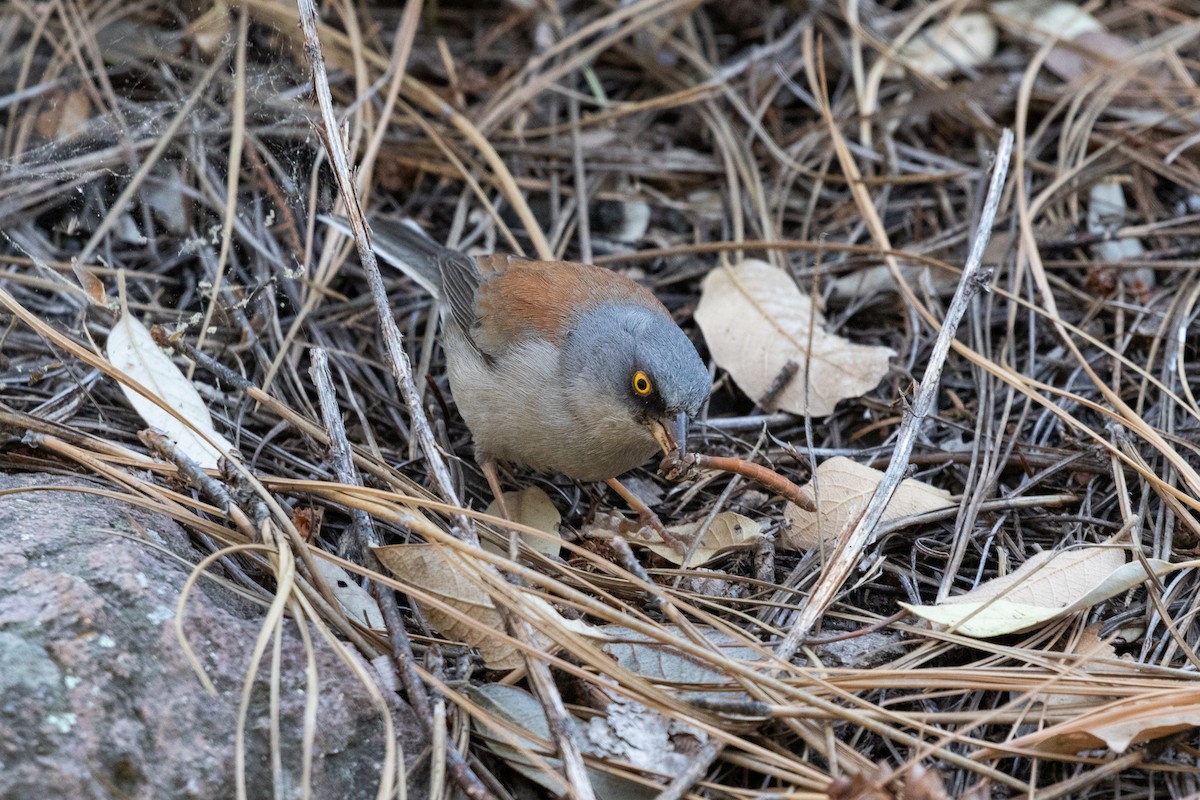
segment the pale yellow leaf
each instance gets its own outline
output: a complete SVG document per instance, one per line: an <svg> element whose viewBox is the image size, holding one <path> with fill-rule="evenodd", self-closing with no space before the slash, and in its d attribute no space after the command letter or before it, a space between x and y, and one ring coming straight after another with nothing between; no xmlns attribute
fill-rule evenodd
<svg viewBox="0 0 1200 800"><path fill-rule="evenodd" d="M147 424L166 433L181 451L203 468L216 469L219 459L234 446L216 432L207 407L194 386L157 345L144 325L128 313L124 313L112 327L106 345L108 361L116 368L139 383L165 404L177 411L186 424L126 384L120 382L120 388L134 409Z"/></svg>
<svg viewBox="0 0 1200 800"><path fill-rule="evenodd" d="M823 314L813 310L808 296L802 293L787 273L761 261L747 260L732 268L716 268L706 276L695 316L716 363L729 372L742 391L757 402L778 386L781 376L791 375L768 403L771 408L819 417L830 415L840 400L861 395L873 389L887 373L893 352L890 348L859 345L825 331Z"/></svg>
<svg viewBox="0 0 1200 800"><path fill-rule="evenodd" d="M559 530L561 515L545 491L538 487L532 486L519 491L504 492L503 496L511 521L544 532L546 537L519 533L520 540L534 551L550 556L556 556L561 548L561 536ZM485 550L507 556L509 548L499 546L488 540L482 540L481 545ZM501 518L499 502L494 500L487 508L485 513Z"/></svg>
<svg viewBox="0 0 1200 800"><path fill-rule="evenodd" d="M702 539L692 550L692 555L686 564L682 564L685 553L664 542L658 534L646 528L642 537L632 540L633 544L646 547L659 556L675 564L690 568L706 563L725 551L752 547L764 539L762 527L758 522L737 513L727 511L718 513ZM667 530L685 541L690 541L703 523L703 520L682 525L667 526ZM603 539L616 535L616 528L597 525L586 530L588 537Z"/></svg>
<svg viewBox="0 0 1200 800"><path fill-rule="evenodd" d="M1082 610L1136 586L1149 577L1142 561L1127 561L1123 550L1113 547L1092 547L1080 549L1035 554L1013 573L987 582L970 592L949 598L942 604L931 606L917 606L901 603L904 608L927 620L952 627L956 631L968 636L984 638L1023 631L1055 618ZM1146 559L1145 563L1153 574L1161 576L1180 567L1157 559Z"/></svg>
<svg viewBox="0 0 1200 800"><path fill-rule="evenodd" d="M478 565L471 565L460 555L444 547L425 544L379 546L373 550L381 564L408 584L438 598L447 608L417 600L418 605L433 627L448 639L476 648L488 669L515 670L525 664L519 649L507 635L504 621L488 594L472 576L480 571ZM534 630L533 646L546 652L553 647L553 640L538 630L548 625L556 625L563 629L594 636L602 636L586 623L565 619L545 600L527 593L522 599L522 615L530 619Z"/></svg>
<svg viewBox="0 0 1200 800"><path fill-rule="evenodd" d="M837 541L864 510L885 473L843 457L835 457L822 462L816 469L814 478L819 487L819 502L811 481L802 488L817 504L817 511L807 511L793 504L787 505L781 546L788 549L807 550L815 549L823 542L827 546ZM901 482L885 510L881 522L888 523L954 506L950 493L914 479L909 479Z"/></svg>

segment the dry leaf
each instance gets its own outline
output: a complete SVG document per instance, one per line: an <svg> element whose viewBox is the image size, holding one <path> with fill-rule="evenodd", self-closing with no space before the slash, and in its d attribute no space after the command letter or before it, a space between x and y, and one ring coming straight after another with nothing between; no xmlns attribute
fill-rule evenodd
<svg viewBox="0 0 1200 800"><path fill-rule="evenodd" d="M373 551L383 566L412 586L437 597L454 611L418 601L418 605L434 627L445 637L477 649L489 669L509 670L524 666L522 653L507 635L503 619L487 593L469 576L479 568L467 563L461 555L439 545L415 544L377 547ZM526 594L522 602L537 610L532 644L542 650L551 649L554 641L539 632L551 619L562 628L593 636L603 636L586 623L564 619L544 599Z"/></svg>
<svg viewBox="0 0 1200 800"><path fill-rule="evenodd" d="M993 13L1004 28L1009 32L1040 43L1049 38L1069 41L1080 35L1104 30L1104 26L1092 15L1073 3L1062 0L1048 3L1043 0L1003 0L991 3Z"/></svg>
<svg viewBox="0 0 1200 800"><path fill-rule="evenodd" d="M86 93L81 90L65 91L59 90L49 94L44 102L44 110L38 114L35 127L38 133L46 140L72 141L86 131L91 120L91 103Z"/></svg>
<svg viewBox="0 0 1200 800"><path fill-rule="evenodd" d="M1106 747L1117 753L1123 752L1131 746L1200 726L1200 695L1194 690L1180 690L1137 698L1124 698L1107 704L1096 710L1005 743L1006 748L1020 748L1055 753L1074 753Z"/></svg>
<svg viewBox="0 0 1200 800"><path fill-rule="evenodd" d="M1126 224L1128 210L1121 179L1116 176L1110 176L1090 188L1087 216L1088 233L1101 238ZM1092 245L1093 253L1097 260L1103 262L1122 262L1142 259L1146 250L1140 239L1133 237L1106 238ZM1155 270L1146 267L1131 269L1122 269L1120 273L1122 280L1140 297L1144 297L1156 286Z"/></svg>
<svg viewBox="0 0 1200 800"><path fill-rule="evenodd" d="M566 786L560 774L561 762L539 742L549 740L549 730L541 703L530 692L517 687L500 684L487 684L467 688L466 695L486 712L488 716L472 716L473 725L491 751L516 771L558 796L565 794ZM605 800L650 800L660 793L662 786L638 782L604 770L588 767L586 771L596 797ZM582 732L582 721L574 717L568 717L574 737L585 755L601 758L605 756ZM554 773L547 773L511 743L514 739L526 748L543 757ZM489 717L497 718L497 723L490 722Z"/></svg>
<svg viewBox="0 0 1200 800"><path fill-rule="evenodd" d="M110 331L106 345L107 358L111 364L147 389L166 405L175 409L187 424L122 382L120 388L130 403L148 426L161 430L174 441L179 449L203 468L216 469L220 458L233 449L233 445L215 431L209 411L195 388L153 340L150 333L142 323L128 313L123 313Z"/></svg>
<svg viewBox="0 0 1200 800"><path fill-rule="evenodd" d="M721 662L722 658L758 666L767 662L769 653L755 649L729 634L709 626L695 625L691 630L700 634L719 654L707 659L702 659L640 631L617 625L608 625L597 629L607 640L600 645L601 649L620 666L653 681L689 685L686 689L672 690L673 694L691 701L702 699L714 702L751 699ZM667 625L664 629L674 635L684 636L677 627Z"/></svg>
<svg viewBox="0 0 1200 800"><path fill-rule="evenodd" d="M1125 551L1115 547L1092 547L1065 551L1037 553L1013 573L987 582L970 592L949 598L941 604L932 606L900 605L920 617L947 626L966 636L985 638L1023 631L1055 618L1084 609L1138 585L1149 577L1142 561L1126 561ZM1182 566L1156 559L1146 559L1145 563L1153 574L1161 576Z"/></svg>
<svg viewBox="0 0 1200 800"><path fill-rule="evenodd" d="M647 530L646 537L632 542L636 545L645 546L657 555L675 564L690 568L706 563L725 551L750 547L764 540L763 528L758 522L736 513L727 511L718 513L700 543L692 551L692 555L686 565L682 563L684 554L662 540L658 533ZM667 530L685 541L689 541L703 523L702 521L681 525L667 526ZM612 538L616 533L615 529L598 526L587 529L587 536L600 539Z"/></svg>
<svg viewBox="0 0 1200 800"><path fill-rule="evenodd" d="M852 271L829 282L828 287L831 297L843 300L897 292L899 288L890 269L884 265L875 265ZM901 275L911 286L931 289L933 294L940 296L951 296L957 288L959 278L950 272L921 265L902 265L900 269ZM997 236L993 236L989 243L996 240Z"/></svg>
<svg viewBox="0 0 1200 800"><path fill-rule="evenodd" d="M902 47L897 54L899 64L912 71L935 77L945 77L963 69L980 65L995 55L999 35L988 13L962 13L948 20L930 25ZM890 77L897 77L902 70L890 64L885 73Z"/></svg>
<svg viewBox="0 0 1200 800"><path fill-rule="evenodd" d="M338 565L318 556L314 556L312 560L314 568L319 572L348 617L356 622L369 628L384 629L382 613L373 597L359 584L355 577Z"/></svg>
<svg viewBox="0 0 1200 800"><path fill-rule="evenodd" d="M561 515L545 491L536 486L517 491L504 492L503 496L511 521L544 532L549 536L539 536L520 533L518 538L532 550L550 556L557 556L561 548L561 538L559 530ZM508 551L507 545L502 547L488 540L482 540L481 545L484 549L507 557ZM487 508L485 514L501 517L498 501L493 501Z"/></svg>
<svg viewBox="0 0 1200 800"><path fill-rule="evenodd" d="M814 478L819 487L819 503L816 511L811 512L789 503L785 509L785 524L781 546L788 549L805 550L815 549L824 541L826 546L836 542L866 507L885 473L843 457L835 457L822 462L815 471ZM953 506L954 502L948 492L913 479L901 481L885 510L881 523L889 523ZM811 481L801 488L817 502Z"/></svg>
<svg viewBox="0 0 1200 800"><path fill-rule="evenodd" d="M1097 660L1113 661L1118 659L1115 649L1111 644L1102 640L1099 633L1101 626L1097 623L1087 627L1066 652L1079 657L1071 664L1070 671L1075 674L1093 672L1099 669L1110 670L1111 666L1098 664ZM1055 693L1038 694L1033 698L1050 707L1072 706L1077 708L1082 705L1094 707L1104 704L1104 699L1095 695L1082 695ZM1132 673L1134 665L1130 663Z"/></svg>
<svg viewBox="0 0 1200 800"><path fill-rule="evenodd" d="M840 400L861 395L875 387L888 371L892 349L860 345L824 331L825 317L812 309L808 295L803 295L787 273L762 261L748 260L732 268L717 268L706 276L695 316L717 365L727 370L743 391L755 401L768 400L764 405L793 413L827 417ZM808 386L805 390L806 363L811 355L807 370Z"/></svg>
<svg viewBox="0 0 1200 800"><path fill-rule="evenodd" d="M217 0L205 13L192 22L189 28L192 38L200 52L207 56L213 56L219 51L225 41L230 37L232 29L232 18L229 6L224 0Z"/></svg>

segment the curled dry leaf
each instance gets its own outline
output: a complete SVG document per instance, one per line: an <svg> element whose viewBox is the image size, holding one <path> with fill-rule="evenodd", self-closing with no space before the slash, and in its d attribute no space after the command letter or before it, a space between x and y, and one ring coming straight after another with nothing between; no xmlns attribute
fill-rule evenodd
<svg viewBox="0 0 1200 800"><path fill-rule="evenodd" d="M890 269L883 264L855 270L829 281L828 286L831 297L844 300L898 292L899 287ZM957 288L958 280L954 273L921 265L900 265L900 276L910 285L940 296L951 296ZM998 237L993 236L992 242Z"/></svg>
<svg viewBox="0 0 1200 800"><path fill-rule="evenodd" d="M859 345L825 331L823 314L813 309L808 296L803 295L787 273L759 260L747 260L732 268L716 268L705 278L695 316L716 363L728 371L741 389L753 399L770 408L819 417L830 415L840 400L861 395L875 387L887 372L894 352L890 348Z"/></svg>
<svg viewBox="0 0 1200 800"><path fill-rule="evenodd" d="M357 579L338 565L319 556L314 556L312 560L314 568L319 572L348 617L361 625L375 629L385 628L382 614L376 601L359 583Z"/></svg>
<svg viewBox="0 0 1200 800"><path fill-rule="evenodd" d="M376 547L373 552L384 566L407 584L439 599L446 607L417 600L417 604L433 626L445 637L477 649L487 668L502 670L518 669L525 664L520 650L506 634L504 620L489 596L472 576L479 574L479 565L468 563L464 557L442 546L425 544ZM540 632L548 625L557 625L564 629L599 637L595 629L583 622L564 619L546 600L525 593L522 602L525 608L517 611L533 622L535 647L547 651L553 647L553 639Z"/></svg>
<svg viewBox="0 0 1200 800"><path fill-rule="evenodd" d="M957 632L970 637L985 638L1028 630L1052 619L1082 610L1136 586L1149 577L1148 568L1153 575L1161 576L1183 566L1156 559L1127 561L1125 551L1117 547L1100 546L1065 551L1036 553L1011 574L988 581L971 592L949 598L941 604L918 606L902 603L902 607L929 621L952 627Z"/></svg>
<svg viewBox="0 0 1200 800"><path fill-rule="evenodd" d="M1126 224L1128 210L1121 179L1115 175L1093 185L1090 190L1087 217L1088 233L1101 238ZM1094 244L1092 250L1097 260L1103 262L1121 262L1141 259L1145 253L1145 248L1141 240L1135 237L1106 238ZM1145 297L1156 286L1155 270L1146 267L1120 270L1122 279L1138 297Z"/></svg>
<svg viewBox="0 0 1200 800"><path fill-rule="evenodd" d="M1040 45L1052 39L1056 42L1044 62L1047 70L1066 81L1073 81L1100 70L1129 69L1138 48L1135 42L1109 32L1101 21L1078 4L1062 0L1048 3L1043 0L1004 0L992 4L993 16L1008 33ZM1144 61L1134 67L1140 77L1159 84L1165 92L1172 81L1172 74L1161 61Z"/></svg>
<svg viewBox="0 0 1200 800"><path fill-rule="evenodd" d="M1160 693L1140 698L1126 698L1106 704L1096 710L1005 743L1007 747L1028 749L1054 753L1076 753L1105 747L1120 754L1132 745L1171 735L1200 726L1200 702L1194 690Z"/></svg>
<svg viewBox="0 0 1200 800"><path fill-rule="evenodd" d="M123 394L147 425L161 430L174 441L180 450L203 468L216 469L220 458L233 449L233 445L216 432L208 409L194 386L157 345L144 325L126 311L111 328L106 345L107 358L112 365L143 386L164 404L176 410L183 422L151 400L124 383L119 383Z"/></svg>
<svg viewBox="0 0 1200 800"><path fill-rule="evenodd" d="M691 558L683 565L684 553L665 543L657 533L647 530L646 537L632 542L636 545L645 546L657 555L677 565L689 568L706 563L725 551L750 547L764 540L762 526L757 522L740 514L726 511L717 515L699 543L693 548ZM683 541L690 541L703 523L703 521L681 525L667 526L667 530ZM601 539L612 538L616 533L615 528L597 526L587 529L588 536Z"/></svg>
<svg viewBox="0 0 1200 800"><path fill-rule="evenodd" d="M547 494L540 487L533 486L517 491L504 492L503 496L511 521L543 532L548 535L542 536L519 533L519 539L534 551L550 556L557 556L561 548L561 537L559 531L561 515ZM482 540L481 545L485 550L507 556L509 548L495 544L489 540ZM494 500L485 510L488 515L501 517L499 502Z"/></svg>
<svg viewBox="0 0 1200 800"><path fill-rule="evenodd" d="M786 506L782 546L788 549L807 550L815 549L823 543L827 546L837 541L866 507L885 473L843 457L835 457L822 462L814 472L814 479L801 488L813 498L816 510L811 512L792 504ZM955 504L948 492L913 479L907 479L899 485L885 511L881 523L889 523L950 507ZM813 488L814 480L819 488L819 497Z"/></svg>

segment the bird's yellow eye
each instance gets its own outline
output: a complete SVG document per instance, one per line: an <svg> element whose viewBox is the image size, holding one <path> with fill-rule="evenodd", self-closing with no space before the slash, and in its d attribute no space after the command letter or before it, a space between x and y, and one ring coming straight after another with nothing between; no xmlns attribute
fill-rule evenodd
<svg viewBox="0 0 1200 800"><path fill-rule="evenodd" d="M633 375L632 385L636 394L643 397L649 395L653 389L652 384L648 376L642 371L638 371Z"/></svg>

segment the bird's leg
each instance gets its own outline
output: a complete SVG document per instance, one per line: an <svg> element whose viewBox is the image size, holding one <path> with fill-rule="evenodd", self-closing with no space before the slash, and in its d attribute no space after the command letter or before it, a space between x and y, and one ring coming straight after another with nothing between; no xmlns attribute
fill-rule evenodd
<svg viewBox="0 0 1200 800"><path fill-rule="evenodd" d="M479 463L486 480L497 503L502 516L506 520L512 521L512 517L509 513L500 483L497 465L497 463L493 458Z"/></svg>
<svg viewBox="0 0 1200 800"><path fill-rule="evenodd" d="M606 481L607 485L611 488L638 514L639 528L648 526L652 529L661 537L662 541L679 551L685 552L688 544L685 540L667 530L655 512L617 479L613 478Z"/></svg>

